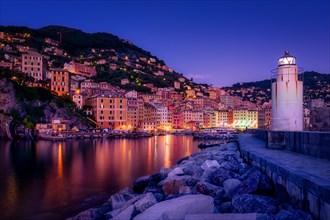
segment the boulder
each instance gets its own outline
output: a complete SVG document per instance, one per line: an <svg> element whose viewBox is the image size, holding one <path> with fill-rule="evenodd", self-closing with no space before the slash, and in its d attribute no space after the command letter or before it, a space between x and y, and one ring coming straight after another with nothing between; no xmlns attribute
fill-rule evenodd
<svg viewBox="0 0 330 220"><path fill-rule="evenodd" d="M261 174L260 179L259 177L259 182L257 192L257 194L264 195L272 195L274 191L274 188L272 183L269 177L264 174Z"/></svg>
<svg viewBox="0 0 330 220"><path fill-rule="evenodd" d="M228 213L232 212L233 207L231 202L222 202L218 207L219 212L222 213Z"/></svg>
<svg viewBox="0 0 330 220"><path fill-rule="evenodd" d="M152 193L147 193L145 196L136 202L134 204L135 207L138 212L143 212L150 207L157 203L157 201L155 197Z"/></svg>
<svg viewBox="0 0 330 220"><path fill-rule="evenodd" d="M139 194L135 196L131 199L126 202L120 209L120 211L122 211L132 205L136 202L141 199L146 195L143 194Z"/></svg>
<svg viewBox="0 0 330 220"><path fill-rule="evenodd" d="M239 163L235 161L236 162L227 161L225 161L221 163L220 166L220 167L225 169L228 170L238 173L240 169L240 165Z"/></svg>
<svg viewBox="0 0 330 220"><path fill-rule="evenodd" d="M228 179L234 178L238 178L239 176L233 172L225 169L223 168L219 168L214 172L211 183L215 185L222 186L224 181Z"/></svg>
<svg viewBox="0 0 330 220"><path fill-rule="evenodd" d="M201 181L197 183L195 187L195 190L200 193L205 195L209 195L215 198L215 197L222 196L223 192L224 192L222 187L216 186L209 183L207 182Z"/></svg>
<svg viewBox="0 0 330 220"><path fill-rule="evenodd" d="M260 219L260 215L262 214L254 213L246 213L242 214L234 213L227 213L225 214L201 214L187 215L184 220L225 220L255 220Z"/></svg>
<svg viewBox="0 0 330 220"><path fill-rule="evenodd" d="M142 193L143 191L147 186L151 179L151 176L149 175L145 176L139 177L133 182L133 189L135 192Z"/></svg>
<svg viewBox="0 0 330 220"><path fill-rule="evenodd" d="M181 186L179 190L179 194L191 194L192 192L191 193L191 188L188 186Z"/></svg>
<svg viewBox="0 0 330 220"><path fill-rule="evenodd" d="M199 194L197 195L188 195L161 202L154 205L142 213L136 216L133 220L143 220L150 219L157 220L180 219L184 219L186 215L193 214L213 213L214 206L213 202L213 198L209 196Z"/></svg>
<svg viewBox="0 0 330 220"><path fill-rule="evenodd" d="M179 193L180 186L181 187L186 185L184 181L180 179L174 179L172 180L171 180L164 182L162 189L163 189L164 193L166 196L171 195L175 195Z"/></svg>
<svg viewBox="0 0 330 220"><path fill-rule="evenodd" d="M161 168L159 174L161 177L161 179L163 179L167 178L168 174L173 170L170 168Z"/></svg>
<svg viewBox="0 0 330 220"><path fill-rule="evenodd" d="M111 219L114 220L129 220L133 217L134 213L134 205L130 205L130 206L126 208L126 209L122 211L117 215L113 218Z"/></svg>
<svg viewBox="0 0 330 220"><path fill-rule="evenodd" d="M213 177L216 170L215 168L209 168L211 169L204 170L200 179L204 181L211 182Z"/></svg>
<svg viewBox="0 0 330 220"><path fill-rule="evenodd" d="M178 175L184 175L184 173L182 169L183 168L177 167L174 169L169 173L168 172L168 177L170 177Z"/></svg>
<svg viewBox="0 0 330 220"><path fill-rule="evenodd" d="M260 171L256 170L255 171L246 177L247 178L243 180L240 185L236 187L236 191L235 193L236 195L241 194L253 193L257 191L259 184L260 174L261 176Z"/></svg>
<svg viewBox="0 0 330 220"><path fill-rule="evenodd" d="M121 212L121 209L117 209L106 213L105 215L105 219L112 219L113 218Z"/></svg>
<svg viewBox="0 0 330 220"><path fill-rule="evenodd" d="M234 212L241 213L260 213L271 214L275 214L277 210L277 206L275 201L276 200L270 197L255 195L248 194L244 194L242 195L238 195L234 196L232 200L232 204L234 208Z"/></svg>
<svg viewBox="0 0 330 220"><path fill-rule="evenodd" d="M218 161L214 160L206 160L201 166L202 169L205 170L206 170L214 168L216 169L220 167L220 163L219 165Z"/></svg>
<svg viewBox="0 0 330 220"><path fill-rule="evenodd" d="M236 188L240 185L241 181L237 179L228 179L223 182L223 183L225 194L227 197L231 198L231 197L234 193Z"/></svg>
<svg viewBox="0 0 330 220"><path fill-rule="evenodd" d="M177 164L181 164L184 160L185 161L189 159L189 156L188 156L181 158L178 162L177 160Z"/></svg>
<svg viewBox="0 0 330 220"><path fill-rule="evenodd" d="M196 165L192 160L191 162L187 163L183 166L183 170L186 176L187 175L194 175L196 173L201 172L203 171L201 167Z"/></svg>
<svg viewBox="0 0 330 220"><path fill-rule="evenodd" d="M111 205L113 210L121 208L128 200L132 199L135 195L133 191L130 188L126 187L110 197L109 201Z"/></svg>
<svg viewBox="0 0 330 220"><path fill-rule="evenodd" d="M287 210L280 210L274 217L275 220L297 220L295 219L304 220L311 220L313 219L311 215L307 213L300 210L289 209Z"/></svg>
<svg viewBox="0 0 330 220"><path fill-rule="evenodd" d="M105 214L111 210L111 208L110 204L106 204L96 208L91 208L79 213L79 214L71 218L68 218L68 220L80 220L97 219L102 218Z"/></svg>

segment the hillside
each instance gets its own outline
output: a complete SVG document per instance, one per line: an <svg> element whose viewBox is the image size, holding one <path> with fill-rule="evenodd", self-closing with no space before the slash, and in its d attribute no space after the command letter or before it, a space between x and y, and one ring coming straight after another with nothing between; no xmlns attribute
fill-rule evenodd
<svg viewBox="0 0 330 220"><path fill-rule="evenodd" d="M271 98L271 79L259 81L251 82L237 83L230 87L226 87L223 89L230 94L236 96L242 97L243 100L251 101L257 103L259 99L261 105L263 102L269 102ZM320 98L325 99L325 103L330 103L330 74L323 74L311 71L312 72L306 72L302 73L302 75L304 86L304 100L306 101L310 99Z"/></svg>
<svg viewBox="0 0 330 220"><path fill-rule="evenodd" d="M15 37L1 41L11 47L6 53L19 57L21 52L17 47L27 47L29 51L36 51L46 56L48 60L48 68L59 68L63 67L64 63L73 60L82 63L86 63L96 69L97 73L96 77L94 78L96 82L104 81L108 82L115 86L119 86L125 89L133 89L146 92L151 90L144 85L153 84L156 88L173 87L173 83L183 76L170 68L163 61L154 56L149 52L142 49L128 41L109 33L86 33L81 30L68 27L50 25L39 29L32 29L27 27L9 26L0 26L0 32L11 34ZM128 85L121 85L121 79L129 79ZM0 50L0 60L4 57L5 52ZM54 43L45 42L45 38L50 38ZM60 42L60 37L59 33L62 33L62 45ZM187 80L188 84L193 85L193 82ZM22 40L14 41L16 37Z"/></svg>
<svg viewBox="0 0 330 220"><path fill-rule="evenodd" d="M0 111L0 137L8 137L10 134L15 137L23 138L32 138L34 126L38 123L47 123L53 120L58 119L68 120L70 128L75 126L80 129L86 129L93 126L86 118L83 112L78 110L73 102L54 95L48 90L42 88L32 87L28 87L11 80L5 79L4 74L0 74L0 104L1 102ZM11 129L8 130L4 129L5 124ZM5 72L0 68L0 73Z"/></svg>

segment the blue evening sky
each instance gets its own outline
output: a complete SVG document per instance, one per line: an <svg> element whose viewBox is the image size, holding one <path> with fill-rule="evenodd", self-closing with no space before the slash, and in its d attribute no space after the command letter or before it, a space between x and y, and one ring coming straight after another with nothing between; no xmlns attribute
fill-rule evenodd
<svg viewBox="0 0 330 220"><path fill-rule="evenodd" d="M302 1L298 0L230 1L192 0L118 1L66 1L62 0L54 1L32 1L0 0L0 25L17 25L38 28L48 25L61 25L80 29L86 32L108 32L131 41L138 46L149 51L164 61L172 68L188 77L193 77L194 81L212 84L218 86L224 86L239 82L254 81L266 79L271 75L270 71L276 67L278 58L283 55L286 50L297 57L297 64L307 70L312 70L324 73L330 73L330 0L320 0Z"/></svg>

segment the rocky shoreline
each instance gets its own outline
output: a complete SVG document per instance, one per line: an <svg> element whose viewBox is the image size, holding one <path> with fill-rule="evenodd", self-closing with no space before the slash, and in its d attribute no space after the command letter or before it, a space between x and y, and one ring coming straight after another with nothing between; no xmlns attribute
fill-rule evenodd
<svg viewBox="0 0 330 220"><path fill-rule="evenodd" d="M283 187L273 184L271 180L258 169L245 163L241 158L237 142L230 142L219 147L208 148L200 152L181 159L173 168L163 168L156 174L140 177L134 181L133 189L125 188L113 195L101 206L88 209L69 219L73 220L90 219L132 219L136 220L149 219L203 219L207 218L218 219L227 219L234 218L275 220L286 219L313 219L309 213L302 211L294 201L290 201L290 197ZM238 213L251 213L241 215Z"/></svg>

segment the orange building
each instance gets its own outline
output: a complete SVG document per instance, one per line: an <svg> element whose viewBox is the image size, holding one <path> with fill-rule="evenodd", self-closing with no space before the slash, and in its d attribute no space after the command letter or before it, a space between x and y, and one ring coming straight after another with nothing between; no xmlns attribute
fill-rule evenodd
<svg viewBox="0 0 330 220"><path fill-rule="evenodd" d="M127 98L127 125L128 129L137 129L139 124L138 122L139 120L139 115L138 102L137 98L129 97L131 98Z"/></svg>
<svg viewBox="0 0 330 220"><path fill-rule="evenodd" d="M58 96L66 95L69 95L70 87L70 72L64 69L52 69L51 72L51 91L57 92Z"/></svg>
<svg viewBox="0 0 330 220"><path fill-rule="evenodd" d="M98 95L85 100L85 104L92 107L92 114L98 126L102 128L123 129L127 129L127 98L123 96L116 96L109 94L111 95Z"/></svg>

